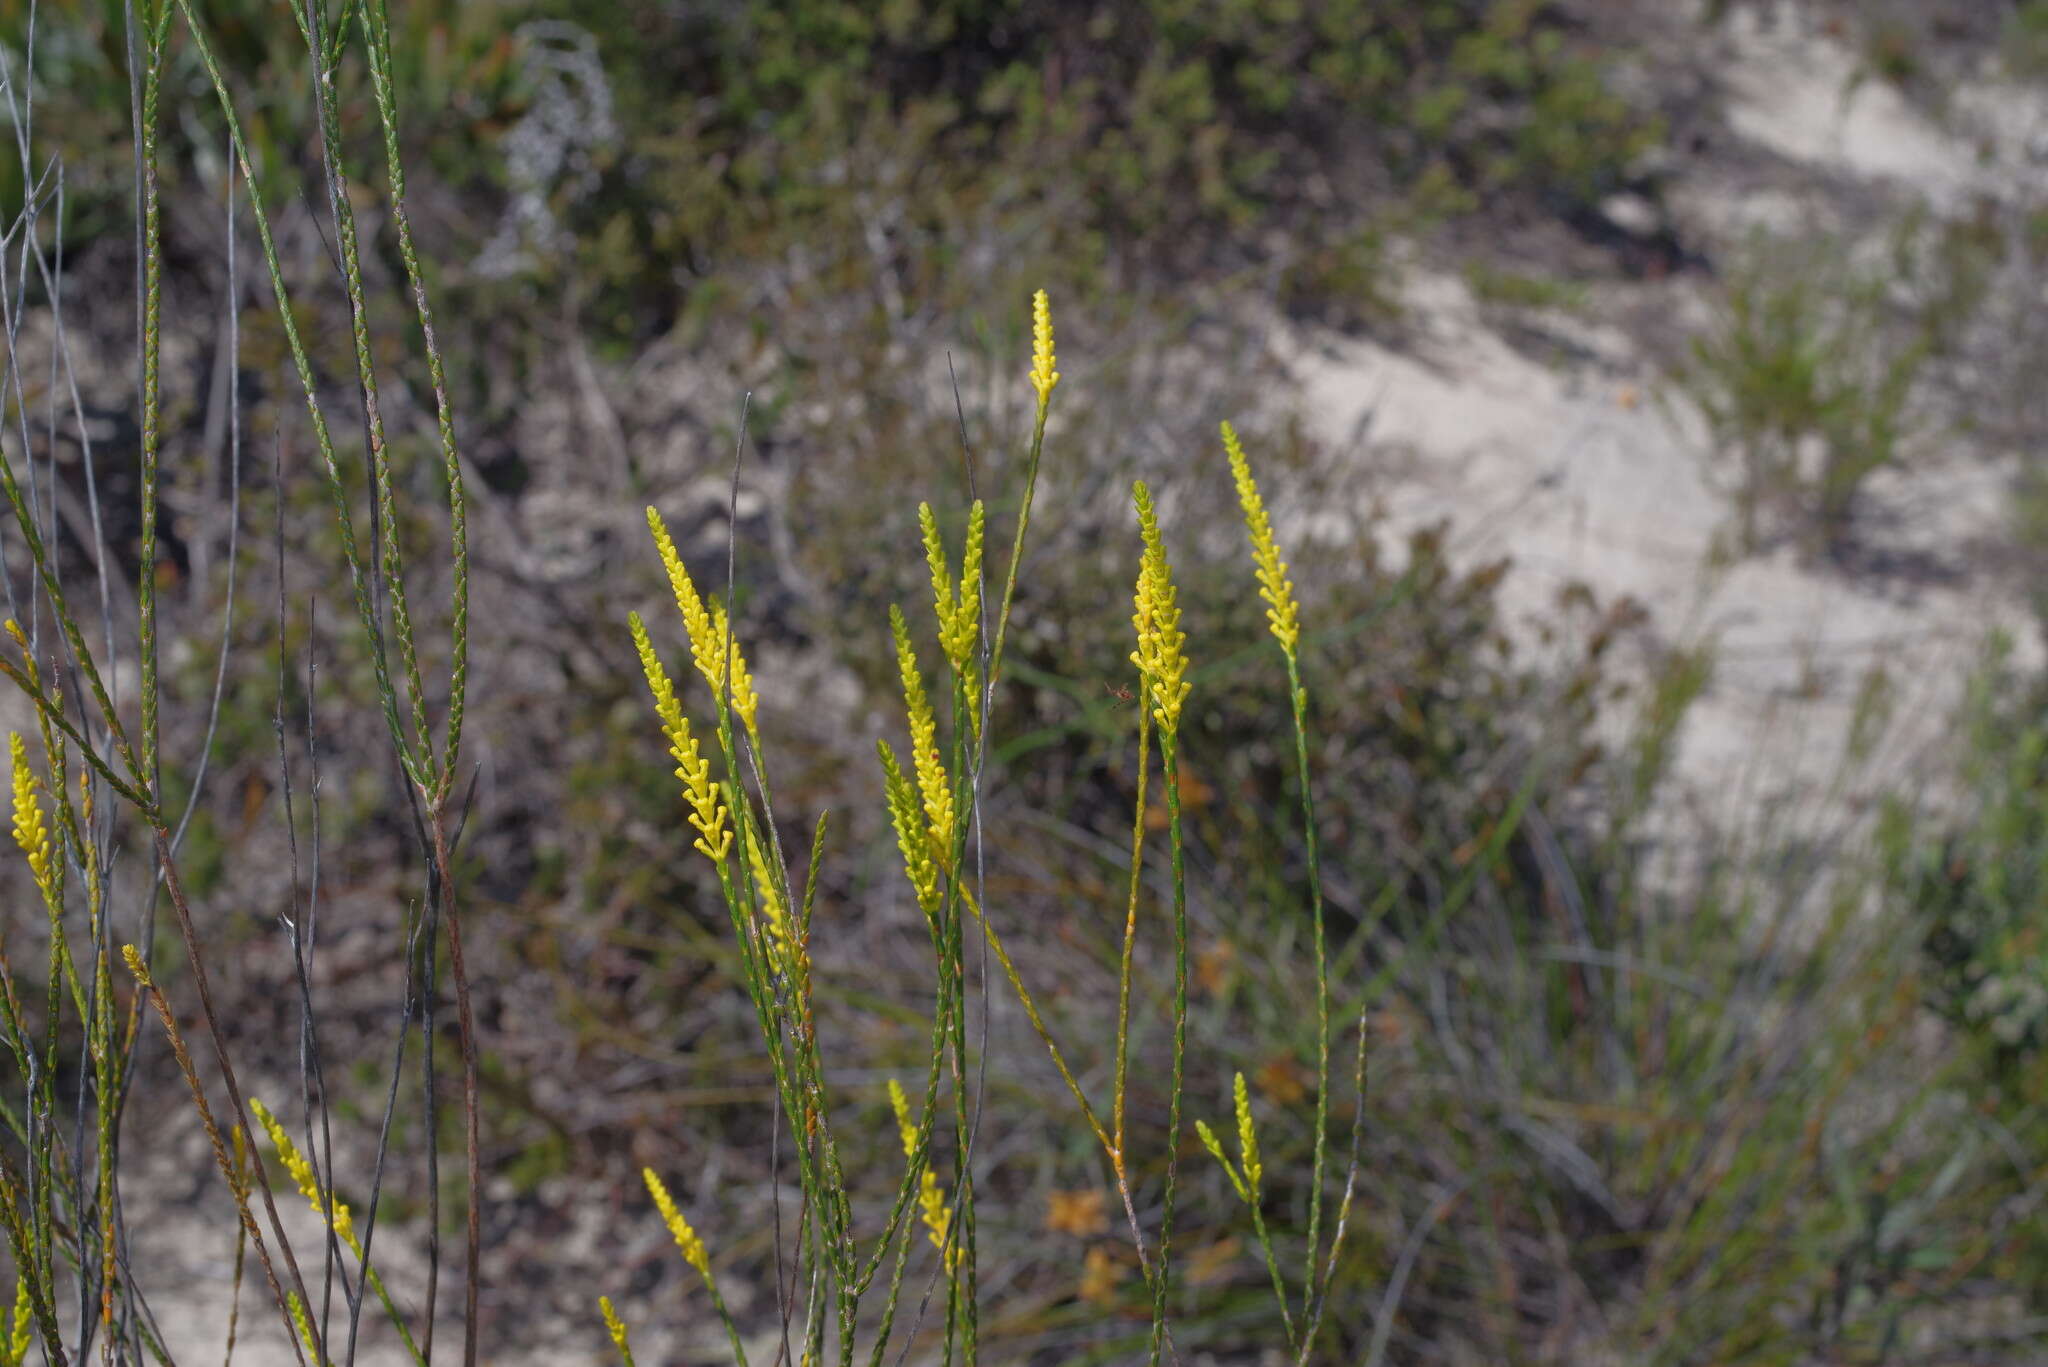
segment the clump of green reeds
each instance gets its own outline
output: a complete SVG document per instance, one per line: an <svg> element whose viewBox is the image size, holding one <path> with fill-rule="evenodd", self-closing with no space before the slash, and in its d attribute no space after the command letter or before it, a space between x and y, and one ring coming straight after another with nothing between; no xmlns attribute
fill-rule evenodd
<svg viewBox="0 0 2048 1367"><path fill-rule="evenodd" d="M187 817L168 798L159 668L158 537L163 454L162 305L165 267L158 158L166 66L175 43L187 44L213 86L232 156L229 183L243 190L330 494L359 630L419 839L425 878L419 955L393 1082L411 1029L432 1040L435 950L445 932L463 1052L469 1200L464 1361L474 1363L479 1237L475 1035L450 868L467 672L468 556L463 481L431 304L412 235L401 160L391 21L385 0L291 6L317 91L317 152L349 320L374 552L363 551L343 443L335 435L209 16L188 0L139 0L127 10L137 142L140 552L132 651L117 650L106 596L106 546L97 546L105 643L96 651L61 572L32 455L23 469L0 447L0 482L34 578L25 603L9 589L13 654L0 667L35 708L41 771L19 735L11 743L16 834L48 913L51 963L39 1039L0 957L0 1030L26 1085L23 1104L4 1116L28 1163L0 1144L0 1208L17 1274L18 1326L32 1325L47 1359L162 1360L165 1352L124 1261L116 1128L134 1068L140 1006L146 998L160 1022L239 1214L238 1250L253 1249L293 1350L303 1364L352 1360L364 1290L376 1294L417 1362L430 1355L437 1259L423 1289L426 1331L418 1349L372 1261L375 1199L359 1232L319 1164L332 1161L310 992L310 958L297 875L285 921L303 1006L303 1151L276 1117L242 1089L213 994L205 941L177 856ZM359 60L368 72L384 163L383 204L395 234L437 415L451 573L444 678L429 680L407 583L405 539L370 327L356 211L362 181L347 169L335 72L345 60ZM121 953L137 990L122 1008L111 968L117 943L106 898L120 824L106 793L121 798L149 853L143 879L169 902L224 1110L191 1057L180 1015L151 970L153 894ZM269 1131L280 1160L328 1225L325 1277L316 1296L279 1221L263 1158L247 1141L256 1117ZM78 1017L90 1079L75 1103L80 1130L89 1117L92 1145L66 1144L56 1082L66 1006ZM133 710L124 706L114 671L130 652L138 670ZM74 946L64 923L74 901L85 909L86 940ZM433 1134L437 1100L429 1050L423 1104ZM329 1320L337 1285L348 1310L345 1336ZM38 190L15 228L34 238ZM59 1300L75 1292L80 1308L69 1328ZM227 247L232 270L237 227L231 197ZM189 784L194 802L206 769L203 755Z"/></svg>
<svg viewBox="0 0 2048 1367"><path fill-rule="evenodd" d="M993 956L1109 1166L1150 1300L1149 1361L1171 1354L1172 1260L1186 1076L1189 965L1180 735L1192 686L1178 594L1151 490L1141 481L1132 487L1138 532L1133 616L1138 780L1119 971L1111 1096L1091 1096L1005 944L984 876L981 798L993 696L1003 680L1004 652L1056 385L1051 308L1043 290L1034 297L1031 383L1037 398L1014 533L999 590L986 584L987 508L973 502L957 567L931 505L918 507L942 671L931 689L909 619L899 607L889 613L911 749L907 767L887 739L876 741L884 798L909 887L930 934L935 998L922 1094L915 1104L896 1079L888 1088L907 1164L880 1228L857 1228L838 1102L829 1084L811 972L812 909L827 825L819 818L800 889L790 881L757 720L758 697L724 603L699 591L655 508L647 520L682 617L692 662L709 690L721 779L697 739L648 629L636 613L628 623L683 792L696 849L713 863L793 1147L802 1200L782 1322L800 1326L786 1353L804 1362L883 1360L895 1333L915 1224L935 1248L934 1278L944 1291L939 1348L944 1359L979 1360L975 1173L980 1099L967 1029L972 945ZM1348 1177L1327 1248L1322 1244L1332 1034L1329 971L1309 770L1308 695L1299 670L1300 608L1239 437L1226 423L1221 438L1251 540L1254 575L1285 665L1309 854L1318 1045L1310 1200L1299 1319L1259 1204L1261 1168L1243 1078L1238 1079L1239 1164L1226 1160L1204 1124L1197 1128L1253 1212L1294 1360L1310 1357L1343 1239L1355 1184ZM1158 1192L1139 1192L1127 1112L1133 985L1147 851L1150 766L1155 747L1162 770L1171 890L1164 918L1172 966L1169 1108ZM651 1170L645 1179L685 1258L703 1278L738 1361L746 1361L739 1331L719 1294L706 1247ZM602 1307L620 1353L631 1363L625 1332L606 1301ZM1355 1081L1363 1093L1364 1034Z"/></svg>

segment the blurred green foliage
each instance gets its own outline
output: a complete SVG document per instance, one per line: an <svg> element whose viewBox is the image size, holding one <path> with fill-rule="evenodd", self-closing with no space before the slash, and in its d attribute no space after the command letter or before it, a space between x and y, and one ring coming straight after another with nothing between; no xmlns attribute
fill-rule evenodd
<svg viewBox="0 0 2048 1367"><path fill-rule="evenodd" d="M1741 550L1754 551L1789 530L1816 550L1836 554L1847 548L1862 487L1873 473L1901 458L1909 434L1908 399L1938 341L1938 321L1931 307L1919 316L1901 317L1887 271L1844 262L1834 243L1792 252L1785 243L1758 244L1730 281L1723 314L1712 329L1695 339L1680 381L1702 409L1715 445L1715 455L1731 467L1730 484Z"/></svg>
<svg viewBox="0 0 2048 1367"><path fill-rule="evenodd" d="M873 5L834 0L682 8L640 1L593 7L564 0L425 0L397 7L400 105L445 186L473 181L525 104L533 73L518 51L539 25L574 24L592 36L622 124L600 193L576 196L584 265L620 289L651 284L673 291L672 264L692 273L773 225L793 237L832 201L861 191L854 166L865 147L944 164L949 189L1014 183L1019 208L1048 197L1068 246L1103 232L1152 242L1195 221L1244 228L1273 208L1328 201L1336 182L1362 173L1380 189L1445 178L1476 198L1530 192L1562 205L1582 202L1616 183L1658 132L1604 86L1600 49L1560 6L1541 0L1226 0L1152 0L1108 7L1063 0L895 0ZM60 25L45 19L34 32L42 129L61 129L70 176L112 210L128 193L124 139L131 115L120 0L90 0ZM253 144L264 161L286 165L311 154L309 68L296 32L263 0L229 0L200 9L228 70L237 74ZM172 136L212 145L202 76L189 42L175 40L165 102ZM0 2L0 44L19 62L30 37L28 0ZM355 63L341 71L351 132L368 126L366 80ZM349 23L352 4L328 0L330 23Z"/></svg>
<svg viewBox="0 0 2048 1367"><path fill-rule="evenodd" d="M33 73L0 107L0 121L12 127L30 118L41 158L25 178L21 158L0 158L0 204L20 204L25 182L45 184L50 152L62 159L67 233L79 242L130 226L134 193L131 153L133 125L125 0L77 0L59 16L29 0L0 0L0 49L11 71ZM409 117L416 156L433 149L421 166L459 186L483 164L482 152L519 105L521 72L512 28L520 0L439 0L393 7L395 74L399 106ZM220 0L196 7L225 69L236 83L239 115L272 203L295 198L316 154L311 69L303 40L275 0ZM226 167L226 138L206 74L192 43L174 34L164 81L162 131L169 201L175 204L181 176L196 176L214 202ZM376 125L365 71L352 59L338 73L343 93L344 137L369 150ZM354 0L326 5L331 24L353 24Z"/></svg>
<svg viewBox="0 0 2048 1367"><path fill-rule="evenodd" d="M1516 192L1576 204L1615 184L1658 132L1604 87L1598 50L1551 5L1523 0L1444 0L1418 5L1381 0L1233 0L1221 4L1171 0L1105 6L1049 0L941 0L929 4L749 3L712 10L625 4L578 16L596 32L625 130L618 162L600 192L576 206L590 270L616 301L667 298L736 249L771 252L799 242L843 201L873 205L877 162L915 167L908 201L871 228L895 238L894 212L935 220L963 202L996 201L1031 226L1031 252L1076 267L1107 258L1183 267L1218 239L1183 232L1197 225L1242 231L1280 212L1339 207L1339 239L1352 240L1357 184L1378 192L1455 185L1470 205Z"/></svg>
<svg viewBox="0 0 2048 1367"><path fill-rule="evenodd" d="M1887 812L1883 839L1894 893L1905 898L1922 924L1933 1003L1952 1021L1985 1039L2012 1062L2035 1059L2048 1040L2048 933L2039 912L2048 889L2048 725L2044 725L2041 685L2016 667L2011 640L2000 636L1991 643L1970 688L1961 719L1964 806L1950 817L1932 817L1895 798Z"/></svg>
<svg viewBox="0 0 2048 1367"><path fill-rule="evenodd" d="M2003 50L2007 66L2018 76L2037 78L2048 74L2048 4L2040 0L2024 0L2008 16L2005 22Z"/></svg>

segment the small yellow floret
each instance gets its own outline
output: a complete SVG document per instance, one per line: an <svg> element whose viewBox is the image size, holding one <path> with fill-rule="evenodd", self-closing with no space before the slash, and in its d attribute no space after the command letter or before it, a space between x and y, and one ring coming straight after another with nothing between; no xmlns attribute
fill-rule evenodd
<svg viewBox="0 0 2048 1367"><path fill-rule="evenodd" d="M12 765L14 836L30 867L36 883L46 899L55 894L54 872L47 826L37 790L39 785L28 760L25 744L19 733L10 733L10 754Z"/></svg>
<svg viewBox="0 0 2048 1367"><path fill-rule="evenodd" d="M750 736L757 734L758 696L753 686L749 669L736 640L732 638L726 607L714 599L711 606L713 632L718 644L716 653L721 666L706 673L707 680L717 678L723 666L726 647L730 644L730 664L729 683L732 708L740 717ZM713 687L718 689L722 684L714 682Z"/></svg>
<svg viewBox="0 0 2048 1367"><path fill-rule="evenodd" d="M33 1340L33 1307L26 1276L18 1274L16 1296L9 1328L8 1340L9 1362L16 1364L24 1364Z"/></svg>
<svg viewBox="0 0 2048 1367"><path fill-rule="evenodd" d="M1049 402L1050 395L1061 376L1054 368L1053 332L1048 297L1044 289L1035 292L1033 303L1033 319L1034 350L1030 381L1038 396L1041 409Z"/></svg>
<svg viewBox="0 0 2048 1367"><path fill-rule="evenodd" d="M1234 1104L1245 1179L1253 1194L1257 1194L1261 1186L1262 1168L1244 1075L1240 1071L1235 1074L1234 1087Z"/></svg>
<svg viewBox="0 0 2048 1367"><path fill-rule="evenodd" d="M949 1237L951 1212L928 1160L920 1175L918 1198L921 1216L931 1242L943 1255L949 1270L957 1265L960 1250L950 1245ZM893 1077L887 1084L889 1097L907 1159L916 1153L917 1128L911 1117L907 1095Z"/></svg>
<svg viewBox="0 0 2048 1367"><path fill-rule="evenodd" d="M1287 573L1287 565L1280 555L1272 533L1270 519L1238 437L1230 423L1221 424L1221 431L1253 550L1261 597L1268 605L1267 615L1272 633L1291 657L1295 652L1299 636L1299 611Z"/></svg>
<svg viewBox="0 0 2048 1367"><path fill-rule="evenodd" d="M303 1304L295 1291L287 1291L289 1313L310 1361L317 1365L322 1363L310 1321Z"/></svg>
<svg viewBox="0 0 2048 1367"><path fill-rule="evenodd" d="M1240 1199L1249 1202L1251 1196L1240 1173L1227 1156L1213 1131L1206 1121L1198 1119L1194 1122L1198 1140L1220 1166Z"/></svg>
<svg viewBox="0 0 2048 1367"><path fill-rule="evenodd" d="M707 1251L701 1239L692 1228L676 1206L667 1188L651 1168L643 1168L643 1179L665 1224L678 1246L685 1261L709 1283L711 1274Z"/></svg>
<svg viewBox="0 0 2048 1367"><path fill-rule="evenodd" d="M248 1107L270 1139L279 1159L315 1212L324 1221L328 1219L328 1195L320 1188L311 1164L301 1152L276 1116L259 1100L251 1097ZM349 1207L337 1198L332 1200L331 1227L341 1242L360 1258L361 1254Z"/></svg>
<svg viewBox="0 0 2048 1367"><path fill-rule="evenodd" d="M914 648L901 610L892 604L890 618L904 691L912 749L913 767L922 800L933 857L941 869L949 867L955 833L954 797L938 746L935 719L922 679Z"/></svg>
<svg viewBox="0 0 2048 1367"><path fill-rule="evenodd" d="M1139 648L1129 657L1139 669L1157 721L1168 736L1176 735L1182 708L1191 686L1184 680L1188 664L1184 649L1186 636L1179 628L1180 612L1149 490L1142 481L1134 483L1134 497L1145 548L1134 595L1134 624Z"/></svg>
<svg viewBox="0 0 2048 1367"><path fill-rule="evenodd" d="M670 755L677 761L676 777L682 781L691 810L690 823L699 833L694 846L715 863L721 862L731 847L733 833L726 827L727 813L716 785L710 780L710 768L682 712L670 680L637 613L629 613L629 625L656 707L657 715L670 744Z"/></svg>
<svg viewBox="0 0 2048 1367"><path fill-rule="evenodd" d="M646 510L647 520L685 625L695 665L722 704L729 681L731 705L751 735L755 731L758 702L745 661L735 640L731 642L730 676L728 681L727 648L730 628L724 607L713 601L708 606L691 579L658 511L650 505Z"/></svg>
<svg viewBox="0 0 2048 1367"><path fill-rule="evenodd" d="M785 959L792 953L794 942L791 934L789 918L769 861L764 854L755 823L749 822L746 832L747 853L765 934L774 954Z"/></svg>
<svg viewBox="0 0 2048 1367"><path fill-rule="evenodd" d="M985 531L985 508L978 499L972 504L961 570L957 582L950 573L936 517L928 503L919 505L919 518L932 585L942 651L957 673L972 682L974 650L978 640L980 605L980 577Z"/></svg>
<svg viewBox="0 0 2048 1367"><path fill-rule="evenodd" d="M634 1360L631 1351L626 1328L616 1313L612 1303L608 1297L600 1296L599 1305L609 1334L626 1367L634 1367Z"/></svg>
<svg viewBox="0 0 2048 1367"><path fill-rule="evenodd" d="M121 954L125 964L140 986L146 989L153 986L153 982L138 950L133 944L122 945Z"/></svg>
<svg viewBox="0 0 2048 1367"><path fill-rule="evenodd" d="M884 769L886 802L904 861L906 874L921 909L928 916L935 914L940 904L937 867L932 858L928 831L923 827L916 796L893 751L886 741L877 741L877 752Z"/></svg>

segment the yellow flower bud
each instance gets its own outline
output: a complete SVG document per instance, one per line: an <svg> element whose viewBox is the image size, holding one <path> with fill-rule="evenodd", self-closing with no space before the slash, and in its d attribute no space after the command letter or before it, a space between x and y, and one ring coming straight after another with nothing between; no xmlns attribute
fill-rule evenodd
<svg viewBox="0 0 2048 1367"><path fill-rule="evenodd" d="M1033 303L1033 333L1034 339L1033 364L1029 379L1038 396L1041 410L1048 404L1050 395L1060 378L1059 372L1054 368L1053 332L1048 297L1044 289L1035 292Z"/></svg>

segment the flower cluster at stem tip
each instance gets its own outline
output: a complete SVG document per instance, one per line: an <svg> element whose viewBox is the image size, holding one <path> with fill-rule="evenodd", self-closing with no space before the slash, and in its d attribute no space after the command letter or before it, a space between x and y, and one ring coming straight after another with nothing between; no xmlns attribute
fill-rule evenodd
<svg viewBox="0 0 2048 1367"><path fill-rule="evenodd" d="M19 733L10 733L10 751L12 778L14 836L28 863L39 890L48 898L53 893L55 872L51 858L48 828L37 791L38 784L27 756L25 743Z"/></svg>
<svg viewBox="0 0 2048 1367"><path fill-rule="evenodd" d="M732 832L727 826L727 813L717 786L711 781L709 764L691 731L666 671L658 657L638 612L629 614L629 626L653 697L661 726L670 743L670 753L677 763L675 775L683 784L691 809L690 822L699 834L694 846L715 863L721 862L732 845Z"/></svg>
<svg viewBox="0 0 2048 1367"><path fill-rule="evenodd" d="M928 502L918 505L920 526L932 583L941 649L956 673L972 682L973 656L979 633L980 581L985 534L985 507L978 498L971 506L961 569L957 581L951 576L936 516Z"/></svg>
<svg viewBox="0 0 2048 1367"><path fill-rule="evenodd" d="M259 1100L252 1097L249 1101L249 1109L268 1136L282 1163L316 1214L325 1221L329 1219L328 1205L331 1199L331 1227L341 1242L360 1258L361 1252L350 1209L346 1204L322 1192L311 1164L301 1152L276 1116Z"/></svg>
<svg viewBox="0 0 2048 1367"><path fill-rule="evenodd" d="M677 1244L685 1261L709 1282L711 1275L707 1251L703 1242L681 1213L665 1185L651 1168L643 1168L643 1179L666 1226Z"/></svg>
<svg viewBox="0 0 2048 1367"><path fill-rule="evenodd" d="M913 768L918 784L933 855L942 868L947 866L955 834L955 808L952 788L939 751L935 717L923 682L907 623L900 609L892 606L890 616L891 626L905 698L911 741Z"/></svg>
<svg viewBox="0 0 2048 1367"><path fill-rule="evenodd" d="M1140 480L1132 488L1145 549L1134 595L1133 623L1139 645L1129 658L1139 669L1156 718L1166 736L1176 735L1182 708L1191 686L1184 679L1189 664L1184 651L1186 636L1179 628L1180 612L1149 488Z"/></svg>
<svg viewBox="0 0 2048 1367"><path fill-rule="evenodd" d="M723 707L729 681L731 706L751 735L756 729L758 698L737 641L732 640L726 606L713 599L707 604L692 580L657 509L651 506L646 509L646 518L685 625L695 665Z"/></svg>
<svg viewBox="0 0 2048 1367"><path fill-rule="evenodd" d="M922 1219L931 1242L945 1256L949 1269L957 1262L959 1251L949 1240L951 1214L939 1183L928 1161L920 1174L918 1201ZM892 1078L887 1083L889 1099L898 1127L906 1158L915 1158L917 1146L917 1127L911 1116L908 1099L899 1082Z"/></svg>
<svg viewBox="0 0 2048 1367"><path fill-rule="evenodd" d="M932 854L930 836L921 816L917 797L893 750L886 740L877 740L877 753L883 767L886 802L904 861L906 874L921 909L928 916L935 914L940 906L938 868Z"/></svg>
<svg viewBox="0 0 2048 1367"><path fill-rule="evenodd" d="M1055 368L1053 333L1049 303L1047 292L1041 289L1035 292L1033 302L1033 363L1030 375L1030 382L1037 393L1041 410L1049 403L1050 394L1060 379L1060 374Z"/></svg>
<svg viewBox="0 0 2048 1367"><path fill-rule="evenodd" d="M1253 551L1261 598L1268 604L1267 615L1272 633L1290 657L1295 654L1300 633L1298 604L1272 532L1270 520L1241 443L1231 424L1221 424L1221 434L1233 475Z"/></svg>

